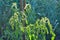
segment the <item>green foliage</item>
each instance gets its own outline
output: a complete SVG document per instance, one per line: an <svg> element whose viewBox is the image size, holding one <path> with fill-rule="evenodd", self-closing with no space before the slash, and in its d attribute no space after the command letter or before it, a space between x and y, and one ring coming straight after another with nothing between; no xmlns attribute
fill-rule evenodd
<svg viewBox="0 0 60 40"><path fill-rule="evenodd" d="M25 11L24 11L27 17L28 23L34 23L36 20L36 14L34 10L33 11L30 4L26 4L25 9Z"/></svg>
<svg viewBox="0 0 60 40"><path fill-rule="evenodd" d="M1 8L0 13L0 29L1 35L0 36L0 40L23 40L23 37L21 36L25 35L25 39L28 40L55 40L55 36L56 36L54 32L52 27L56 26L54 23L57 18L58 22L60 22L59 13L60 15L59 10L59 6L60 6L58 1L57 6L56 4L56 0L48 0L50 1L46 0L47 1L43 0L27 0L25 1L31 4L26 4L25 9L24 7L24 12L21 12L19 9L19 5L17 4L19 4L18 0L3 0L5 1L1 0L0 1L0 10ZM58 32L59 32L59 28L58 30L59 27L60 28L59 26L58 28L55 30Z"/></svg>
<svg viewBox="0 0 60 40"><path fill-rule="evenodd" d="M27 20L30 19L29 16L30 15L31 17L30 13L31 15L31 12L29 12L29 7L31 11L30 5L28 4L25 10L25 12L22 12L18 13L20 12L15 12L13 16L10 18L9 22L11 26L11 28L13 31L11 35L9 36L13 35L13 39L12 37L10 37L7 39L11 38L9 39L14 40L20 39L21 40L24 38L22 36L24 32L25 38L27 40L46 40L46 35L50 35L49 34L53 36L49 39L54 40L55 39L55 35L52 29L52 25L50 23L49 19L47 18L46 17L41 19L42 20L38 19L32 24L28 22L31 22L32 18L31 20ZM26 16L27 16L27 17L26 18ZM33 16L32 15L32 17L33 17ZM24 23L25 23L25 24L24 25ZM29 24L28 25L28 23L29 23ZM24 26L25 25L27 26ZM48 26L47 27L47 25L48 25ZM9 35L9 34L8 33L8 35ZM18 38L18 36L19 36L19 37Z"/></svg>
<svg viewBox="0 0 60 40"><path fill-rule="evenodd" d="M26 40L46 40L46 33L47 35L50 34L52 35L51 40L54 40L55 39L55 35L52 29L52 27L48 18L44 17L46 18L42 18L41 20L39 19L35 22L37 23L27 25L26 27L22 27L24 26L19 24L21 26L13 26L10 22L11 26L12 28L12 26L16 28L15 30L16 32L16 36L15 37L18 35L18 30L19 30L21 34L20 35L23 35L23 32L25 32ZM22 36L21 36L21 38L24 38ZM17 19L13 20L15 21ZM14 23L15 23L15 22L11 21ZM16 25L18 23L17 21ZM48 26L46 26L47 23ZM46 21L47 21L47 22L46 23ZM49 28L49 29L48 30L48 28ZM15 34L14 33L14 35L15 35ZM18 38L17 37L17 39L18 39ZM17 30L17 31L16 31L16 30ZM21 40L22 40L22 39L21 39Z"/></svg>
<svg viewBox="0 0 60 40"><path fill-rule="evenodd" d="M35 10L35 12L39 15L36 17L43 16L44 17L45 16L49 18L55 32L59 37L60 35L60 31L59 33L60 25L60 0L33 0L29 1L31 0L26 0L27 2L31 4L33 10ZM57 39L55 40L58 40L58 36ZM53 6L52 7L52 5L53 5Z"/></svg>

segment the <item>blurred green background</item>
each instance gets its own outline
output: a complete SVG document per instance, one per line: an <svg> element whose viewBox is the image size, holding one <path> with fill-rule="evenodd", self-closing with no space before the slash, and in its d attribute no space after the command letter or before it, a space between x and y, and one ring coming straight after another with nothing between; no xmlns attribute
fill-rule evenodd
<svg viewBox="0 0 60 40"><path fill-rule="evenodd" d="M20 0L0 0L0 40L60 40L60 32L59 31L60 31L60 0L26 0L26 6L27 4L30 4L27 6L26 9L24 10L24 12L22 12L20 11ZM43 30L46 30L46 31L43 32L46 32L48 30L49 34L46 33L41 34L42 32L39 31L40 29L43 31ZM48 35L49 37L51 37L50 34L52 35L53 39L52 38L49 38L48 37L45 39L46 35ZM50 23L46 22L47 20L44 18L47 17L48 20L49 20ZM40 32L41 35L39 36L39 32ZM44 29L44 27L47 28L47 30L46 29ZM37 21L39 19L40 21ZM48 26L45 25L48 24ZM28 28L30 28L29 31ZM52 33L49 32L52 31ZM26 37L23 37L25 35ZM36 38L36 36L39 38ZM45 22L43 22L44 20ZM36 24L36 22L38 23ZM31 23L32 25L30 25ZM51 24L52 26L50 26ZM33 27L31 28L31 26ZM36 32L35 34L34 32ZM56 37L54 35L56 35ZM41 22L42 19L42 22ZM25 39L22 39L25 38ZM33 30L31 31L31 30ZM23 35L23 34L25 34ZM24 0L23 1L24 1ZM46 22L46 23L45 22ZM44 24L43 24L44 23ZM37 26L38 25L38 26ZM42 26L41 26L42 25ZM24 27L25 26L25 27ZM37 28L36 28L37 27ZM43 27L43 28L42 28ZM49 27L49 28L48 28ZM41 37L40 36L41 36ZM55 37L55 38L54 38ZM32 39L33 38L33 39Z"/></svg>

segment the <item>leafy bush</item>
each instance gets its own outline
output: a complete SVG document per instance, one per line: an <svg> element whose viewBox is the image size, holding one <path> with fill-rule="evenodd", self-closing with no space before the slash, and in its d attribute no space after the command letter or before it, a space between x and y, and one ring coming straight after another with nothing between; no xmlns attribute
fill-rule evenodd
<svg viewBox="0 0 60 40"><path fill-rule="evenodd" d="M45 17L45 18L42 18L41 20L39 19L36 21L36 23L33 24L26 25L26 27L23 26L24 24L21 24L22 22L17 21L20 19L17 20L17 16L16 19L15 18L13 18L14 20L12 20L10 22L12 30L14 30L13 32L15 33L13 35L16 35L14 37L16 37L16 39L19 39L19 37L18 37L20 35L21 37L20 38L22 38L20 40L22 40L24 38L22 37L23 33L25 33L25 38L26 38L26 40L46 40L46 35L52 35L51 40L54 40L55 36L54 32L53 32L53 30L52 30L52 25L50 23L49 19ZM18 23L20 23L19 25ZM20 32L20 34L18 34ZM15 15L16 16L16 15ZM12 23L12 24L11 23ZM14 29L15 29L15 30ZM15 34L16 33L16 34ZM50 36L49 36L50 37Z"/></svg>
<svg viewBox="0 0 60 40"><path fill-rule="evenodd" d="M19 12L17 11L17 12L14 12L14 15L10 18L9 23L10 23L10 29L8 27L6 27L6 30L4 31L4 37L1 37L8 40L23 40L24 37L22 36L25 35L25 38L26 40L50 40L51 39L51 40L54 40L55 39L55 35L52 29L52 25L50 23L49 19L45 17L41 19L37 19L34 23L29 23L32 19L31 20L27 20L30 19L29 16L30 13L28 12L27 14L26 13L27 11L30 11L28 10L29 8L25 10L24 12ZM30 5L27 5L27 8L29 6L31 7ZM52 38L47 38L47 36ZM35 16L32 16L32 17L35 17ZM10 30L10 29L12 29ZM11 30L13 30L11 31ZM29 13L29 14L28 13ZM27 17L26 17L27 16ZM49 35L49 36L48 36ZM52 35L52 36L51 36Z"/></svg>
<svg viewBox="0 0 60 40"><path fill-rule="evenodd" d="M13 5L10 7L12 11L12 12L10 16L7 14L7 15L5 13L3 14L4 17L2 18L2 15L0 21L1 19L5 19L5 21L3 22L3 20L2 21L1 23L3 22L4 23L10 24L6 26L6 29L4 30L2 28L0 28L1 31L1 35L0 38L1 40L23 40L24 39L23 35L25 35L25 40L55 40L55 37L56 36L53 30L52 26L53 27L49 20L47 17L45 17L46 15L45 15L45 6L42 4L42 5L40 5L40 3L38 3L39 4L39 6L42 6L42 9L39 9L39 7L36 6L34 6L38 8L36 12L36 8L35 9L34 8L32 9L31 5L30 4L26 4L24 12L22 12L21 11L19 12L19 10L16 3L13 3ZM40 1L45 4L46 2L43 1ZM6 17L8 15L8 18L7 19L5 19ZM9 23L7 22L7 19L8 19ZM40 12L40 13L37 13L37 11ZM31 4L32 4L32 1L31 1ZM49 6L48 8L50 8ZM42 14L40 15L40 13ZM50 15L48 17L50 17ZM41 16L41 18L39 16ZM42 16L44 16L43 18ZM37 14L39 14L37 15ZM43 15L41 16L41 15ZM52 19L52 17L51 18ZM9 2L9 1L8 2ZM35 2L35 1L34 1ZM53 7L52 7L53 8ZM48 10L48 9L47 9ZM53 10L54 11L54 10ZM44 12L43 11L44 11ZM48 12L49 13L49 12ZM9 13L10 14L10 13ZM53 14L52 14L53 15ZM38 16L39 15L39 16ZM11 17L11 18L10 18ZM39 17L39 18L38 17ZM54 20L53 21L54 21Z"/></svg>

